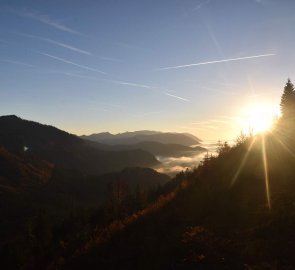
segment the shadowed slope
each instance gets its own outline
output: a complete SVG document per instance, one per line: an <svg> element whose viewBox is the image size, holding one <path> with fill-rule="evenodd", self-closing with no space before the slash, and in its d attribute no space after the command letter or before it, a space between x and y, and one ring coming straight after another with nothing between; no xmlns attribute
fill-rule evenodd
<svg viewBox="0 0 295 270"><path fill-rule="evenodd" d="M113 152L100 150L89 143L75 136L51 126L42 125L38 123L21 119L15 116L2 116L0 119L0 145L3 145L7 150L17 154L33 155L41 159L49 161L58 167L76 170L94 174L103 173L119 170L131 166L138 166L147 167L152 166L158 163L156 159L149 153L139 150L133 150Z"/></svg>

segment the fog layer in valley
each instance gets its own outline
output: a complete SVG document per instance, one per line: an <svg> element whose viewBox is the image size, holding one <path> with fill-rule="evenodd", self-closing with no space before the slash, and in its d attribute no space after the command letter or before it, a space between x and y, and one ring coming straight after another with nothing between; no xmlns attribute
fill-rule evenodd
<svg viewBox="0 0 295 270"><path fill-rule="evenodd" d="M156 156L157 160L162 163L160 165L154 168L158 172L167 174L171 176L173 176L180 172L180 171L188 169L191 169L198 166L200 162L204 157L207 153L210 155L211 154L215 156L218 145L219 144L215 141L208 141L203 143L200 145L208 150L208 152L197 152L199 151L191 152L193 153L189 156L171 157L160 156Z"/></svg>

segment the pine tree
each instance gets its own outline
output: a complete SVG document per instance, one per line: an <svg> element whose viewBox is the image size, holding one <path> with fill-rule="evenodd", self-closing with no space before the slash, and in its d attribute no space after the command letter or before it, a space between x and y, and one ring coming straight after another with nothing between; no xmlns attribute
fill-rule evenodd
<svg viewBox="0 0 295 270"><path fill-rule="evenodd" d="M281 98L281 102L280 104L282 115L285 118L291 118L295 117L295 91L294 86L290 79L289 78L284 88L284 91Z"/></svg>

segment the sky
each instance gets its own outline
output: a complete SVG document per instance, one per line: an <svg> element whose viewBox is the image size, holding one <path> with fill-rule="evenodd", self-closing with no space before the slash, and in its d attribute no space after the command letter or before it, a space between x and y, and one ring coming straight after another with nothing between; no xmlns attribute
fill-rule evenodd
<svg viewBox="0 0 295 270"><path fill-rule="evenodd" d="M11 1L0 0L0 115L15 114L22 118L52 125L78 135L109 131L113 133L140 130L151 130L175 132L189 132L205 140L230 140L236 137L246 125L244 119L253 106L262 104L278 113L281 94L288 77L295 79L295 37L294 33L295 17L295 0L158 0L134 1L91 0Z"/></svg>

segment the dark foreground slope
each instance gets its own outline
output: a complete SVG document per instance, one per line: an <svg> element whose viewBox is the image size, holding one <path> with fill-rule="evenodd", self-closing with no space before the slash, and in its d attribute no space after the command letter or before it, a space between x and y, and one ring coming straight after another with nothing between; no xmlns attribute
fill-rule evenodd
<svg viewBox="0 0 295 270"><path fill-rule="evenodd" d="M73 246L77 246L77 241L82 241L87 234L78 232L90 223L100 226L120 216L116 208L121 209L119 202L124 201L124 216L145 205L156 191L158 187L168 182L170 178L151 169L140 167L153 165L158 163L152 155L141 150L119 151L101 151L94 142L89 143L75 136L52 127L21 119L15 116L0 117L0 265L0 269L43 269L60 249L64 249L62 242L72 241Z"/></svg>
<svg viewBox="0 0 295 270"><path fill-rule="evenodd" d="M68 269L199 269L295 269L295 259L293 254L295 247L295 235L294 231L295 221L295 147L294 132L288 132L280 127L277 131L264 137L257 136L246 140L241 139L237 146L232 148L225 144L219 149L219 158L206 157L202 165L195 171L180 174L174 181L176 186L171 192L175 195L166 203L158 202L159 206L155 211L147 211L139 218L130 218L134 222L123 221L117 230L103 241L101 236L97 236L96 244L67 260L63 268Z"/></svg>

